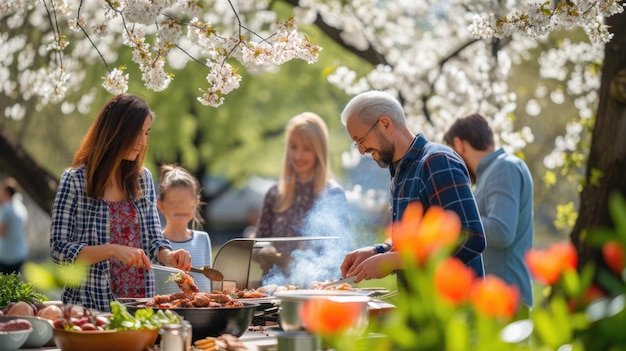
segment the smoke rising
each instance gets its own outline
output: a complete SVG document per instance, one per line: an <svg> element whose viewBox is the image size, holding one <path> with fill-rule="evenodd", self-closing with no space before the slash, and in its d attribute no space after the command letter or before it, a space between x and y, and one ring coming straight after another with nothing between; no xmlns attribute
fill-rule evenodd
<svg viewBox="0 0 626 351"><path fill-rule="evenodd" d="M373 243L375 239L371 231L359 230L359 223L363 223L364 212L356 205L349 203L342 192L341 196L336 195L320 196L297 229L298 233L303 237L328 237L328 239L312 240L304 240L300 242L300 247L291 253L292 260L284 270L274 266L262 280L262 285L295 285L301 287L309 287L312 282L340 279L341 275L340 267L346 253L360 246L363 241Z"/></svg>

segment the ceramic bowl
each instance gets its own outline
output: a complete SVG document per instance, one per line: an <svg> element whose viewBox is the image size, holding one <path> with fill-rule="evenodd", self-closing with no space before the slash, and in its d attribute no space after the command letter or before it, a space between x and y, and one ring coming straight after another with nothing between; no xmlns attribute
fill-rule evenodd
<svg viewBox="0 0 626 351"><path fill-rule="evenodd" d="M4 316L0 318L0 322L6 322L13 319L23 319L30 322L33 330L29 335L26 342L21 346L25 348L38 348L47 345L54 345L53 340L53 326L49 320L35 316Z"/></svg>
<svg viewBox="0 0 626 351"><path fill-rule="evenodd" d="M58 328L53 329L55 343L61 351L142 351L146 349L152 349L158 336L159 329L147 329L124 331L113 330L95 331L68 331Z"/></svg>
<svg viewBox="0 0 626 351"><path fill-rule="evenodd" d="M207 337L216 337L225 334L229 334L238 337L244 334L248 329L259 304L255 303L248 303L244 302L244 306L240 307L227 307L205 308L196 307L192 308L169 308L191 323L192 327L192 339L195 341ZM129 312L134 314L137 309L144 308L141 302L137 303L125 303ZM152 307L155 311L159 308Z"/></svg>
<svg viewBox="0 0 626 351"><path fill-rule="evenodd" d="M25 330L9 331L4 331L0 332L0 351L15 351L19 349L23 346L33 328Z"/></svg>

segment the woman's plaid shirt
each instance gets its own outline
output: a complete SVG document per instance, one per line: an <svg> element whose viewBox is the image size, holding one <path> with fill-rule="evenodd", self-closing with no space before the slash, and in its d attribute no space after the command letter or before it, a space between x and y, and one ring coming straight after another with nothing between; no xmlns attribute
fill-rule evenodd
<svg viewBox="0 0 626 351"><path fill-rule="evenodd" d="M50 238L50 245L53 261L62 265L72 264L83 247L90 245L104 245L110 242L110 222L108 206L105 200L87 197L85 190L85 170L84 165L64 171L62 175L53 205ZM169 242L163 237L156 204L155 188L150 171L145 167L139 181L142 197L130 200L137 210L142 234L142 248L151 261L156 262L159 249L164 248L171 249ZM102 311L110 311L110 301L115 300L110 288L110 271L109 259L90 265L88 274L83 280L80 288L64 287L62 294L63 303L77 304ZM154 296L154 276L152 271L146 273L146 296Z"/></svg>

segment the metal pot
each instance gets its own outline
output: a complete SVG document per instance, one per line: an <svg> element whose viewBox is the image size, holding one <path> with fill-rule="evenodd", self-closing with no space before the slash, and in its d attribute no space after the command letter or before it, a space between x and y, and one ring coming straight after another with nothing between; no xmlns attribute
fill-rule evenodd
<svg viewBox="0 0 626 351"><path fill-rule="evenodd" d="M244 307L228 307L206 308L201 307L185 308L169 308L191 323L192 329L192 340L194 341L208 337L216 337L225 334L230 334L234 336L239 337L247 331L259 304L243 302ZM141 305L146 302L133 302L129 303L125 303L129 312L134 314L137 309L146 308ZM156 310L158 307L150 307Z"/></svg>
<svg viewBox="0 0 626 351"><path fill-rule="evenodd" d="M279 324L284 331L294 331L305 330L305 326L299 316L299 309L303 302L315 298L326 298L334 301L350 303L357 303L362 305L361 313L358 319L358 323L354 326L355 330L364 330L368 323L369 319L369 311L368 302L372 299L358 292L334 290L326 290L304 289L302 290L294 290L280 291L275 293L276 298L280 301L279 304L280 313Z"/></svg>

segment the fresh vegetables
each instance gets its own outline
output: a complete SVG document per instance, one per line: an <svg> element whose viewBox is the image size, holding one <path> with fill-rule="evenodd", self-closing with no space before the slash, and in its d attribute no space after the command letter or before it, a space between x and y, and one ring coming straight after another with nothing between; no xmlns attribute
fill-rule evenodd
<svg viewBox="0 0 626 351"><path fill-rule="evenodd" d="M26 282L24 281L19 273L13 273L9 274L0 274L0 307L5 306L11 302L25 302L33 304L49 300L46 296L36 291L32 283Z"/></svg>
<svg viewBox="0 0 626 351"><path fill-rule="evenodd" d="M117 301L110 302L111 310L111 314L108 318L102 315L99 315L94 311L77 306L66 306L63 308L64 316L55 320L52 325L56 328L61 328L70 331L122 330L158 329L164 324L178 324L182 322L183 318L175 312L170 310L160 310L156 312L150 308L145 308L136 310L135 314L130 313L125 306Z"/></svg>
<svg viewBox="0 0 626 351"><path fill-rule="evenodd" d="M112 315L109 324L106 329L125 330L150 329L157 329L166 324L178 324L182 322L183 318L175 312L170 310L164 310L160 309L156 312L151 308L144 308L136 310L134 316L127 309L124 305L117 301L113 301L110 303Z"/></svg>

